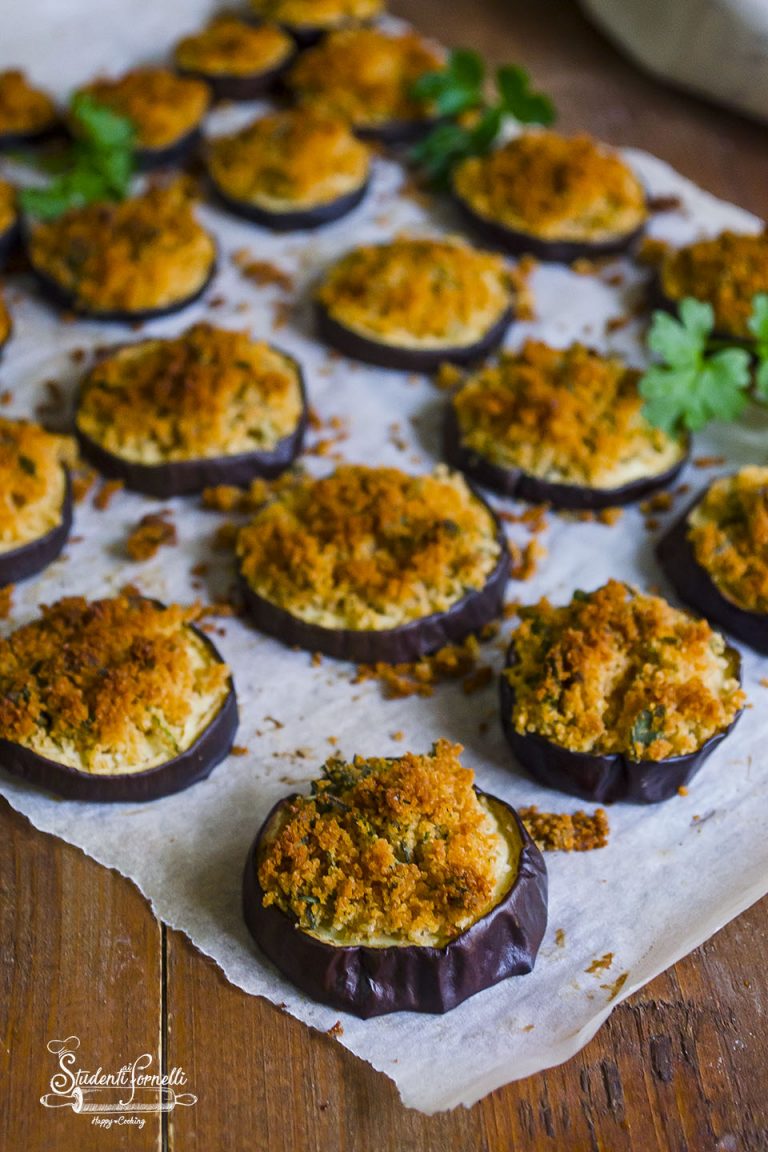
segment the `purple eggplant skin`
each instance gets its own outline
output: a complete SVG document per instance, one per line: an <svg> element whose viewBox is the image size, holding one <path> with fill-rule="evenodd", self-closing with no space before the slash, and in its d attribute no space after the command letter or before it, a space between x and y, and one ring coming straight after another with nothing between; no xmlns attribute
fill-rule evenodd
<svg viewBox="0 0 768 1152"><path fill-rule="evenodd" d="M332 317L325 306L315 300L315 328L320 339L348 357L383 368L414 372L431 373L437 370L442 362L449 362L460 365L469 364L482 359L500 346L513 317L512 307L508 308L480 339L469 345L458 347L445 346L440 348L416 349L387 344L361 335L348 328Z"/></svg>
<svg viewBox="0 0 768 1152"><path fill-rule="evenodd" d="M254 100L270 92L294 61L296 53L292 51L284 60L270 68L248 74L211 73L177 66L176 71L181 77L202 81L208 84L215 100L224 100L236 102Z"/></svg>
<svg viewBox="0 0 768 1152"><path fill-rule="evenodd" d="M443 948L411 945L374 948L360 945L338 946L325 943L298 929L291 918L273 904L265 908L256 868L263 835L281 807L297 798L292 796L278 803L271 811L247 855L243 883L243 910L245 921L259 948L292 983L313 999L364 1019L400 1011L443 1014L470 997L509 977L527 974L532 970L547 923L547 872L543 857L515 812L498 798L489 798L512 813L522 840L518 874L511 888L493 909Z"/></svg>
<svg viewBox="0 0 768 1152"><path fill-rule="evenodd" d="M287 645L322 653L333 658L361 664L385 663L396 664L410 662L450 644L459 642L501 615L505 590L509 578L510 562L505 536L497 518L494 516L501 553L483 588L469 591L447 611L433 614L397 627L380 631L370 630L334 629L306 622L254 592L243 575L239 574L239 583L244 603L253 624L261 631L278 639Z"/></svg>
<svg viewBox="0 0 768 1152"><path fill-rule="evenodd" d="M368 178L359 187L331 201L312 207L287 211L273 212L254 204L238 200L227 195L215 182L210 181L216 196L224 208L230 212L272 231L281 233L294 231L315 229L335 221L349 213L360 204L368 192L370 182Z"/></svg>
<svg viewBox="0 0 768 1152"><path fill-rule="evenodd" d="M465 225L474 232L477 237L495 248L513 255L530 255L542 261L568 264L578 259L597 259L622 254L633 248L645 231L646 220L629 232L598 241L550 240L508 226L479 215L460 197L454 193L453 201Z"/></svg>
<svg viewBox="0 0 768 1152"><path fill-rule="evenodd" d="M514 691L503 673L500 679L500 708L502 728L516 760L541 784L595 803L609 803L620 801L642 804L657 803L670 799L692 780L718 745L726 738L740 718L741 710L727 727L711 737L695 752L659 760L634 760L621 753L603 755L569 750L536 733L518 733L513 724ZM734 664L734 675L740 678L740 656L734 648L726 648ZM513 641L507 656L506 667L510 667L516 659Z"/></svg>
<svg viewBox="0 0 768 1152"><path fill-rule="evenodd" d="M54 279L40 270L30 260L30 265L41 293L48 301L58 308L75 314L83 318L103 322L113 322L129 324L140 324L174 314L195 303L205 294L214 279L217 269L217 261L214 257L211 267L202 284L187 296L177 301L153 308L132 311L123 309L95 310L78 303L76 296L63 287Z"/></svg>
<svg viewBox="0 0 768 1152"><path fill-rule="evenodd" d="M762 654L768 654L768 615L750 611L741 607L723 595L707 571L697 560L687 534L688 518L703 496L698 496L681 516L662 537L657 546L656 552L661 568L682 601L744 643Z"/></svg>
<svg viewBox="0 0 768 1152"><path fill-rule="evenodd" d="M68 472L65 468L65 489L62 503L59 523L46 534L15 549L0 553L0 587L18 583L40 572L55 560L64 548L70 532L73 518L73 501L71 480Z"/></svg>
<svg viewBox="0 0 768 1152"><path fill-rule="evenodd" d="M32 147L49 142L59 135L64 135L63 126L59 121L48 124L41 129L31 132L0 132L0 153L21 148Z"/></svg>
<svg viewBox="0 0 768 1152"><path fill-rule="evenodd" d="M352 125L352 130L359 139L388 146L399 146L415 144L423 139L446 118L443 117L430 116L418 118L387 121L376 125L364 126L358 126Z"/></svg>
<svg viewBox="0 0 768 1152"><path fill-rule="evenodd" d="M15 221L7 228L0 232L0 267L3 266L10 255L20 237L20 231L17 220L13 220Z"/></svg>
<svg viewBox="0 0 768 1152"><path fill-rule="evenodd" d="M127 488L160 499L202 492L203 488L221 485L246 486L255 478L273 479L290 467L302 449L308 423L308 409L305 385L301 370L296 362L292 361L297 369L302 399L301 413L294 430L280 440L272 449L232 455L174 461L155 465L148 465L128 460L110 452L76 428L76 436L83 456L104 476L122 480Z"/></svg>
<svg viewBox="0 0 768 1152"><path fill-rule="evenodd" d="M49 759L13 741L0 738L0 767L12 774L67 799L95 802L142 802L154 800L183 790L208 777L216 765L229 755L238 726L238 708L234 686L230 680L230 688L218 713L190 747L171 760L145 771L109 776L87 773ZM220 661L218 650L204 634L194 629Z"/></svg>
<svg viewBox="0 0 768 1152"><path fill-rule="evenodd" d="M480 485L503 495L535 503L547 503L554 508L577 510L595 510L629 504L674 482L689 459L690 442L678 463L662 473L641 478L616 488L598 488L545 480L518 468L508 468L493 463L462 443L454 406L449 403L445 415L443 429L443 453L447 462Z"/></svg>
<svg viewBox="0 0 768 1152"><path fill-rule="evenodd" d="M143 172L162 167L182 167L198 148L202 138L201 130L199 124L169 145L159 149L145 148L137 148L134 155L137 170Z"/></svg>

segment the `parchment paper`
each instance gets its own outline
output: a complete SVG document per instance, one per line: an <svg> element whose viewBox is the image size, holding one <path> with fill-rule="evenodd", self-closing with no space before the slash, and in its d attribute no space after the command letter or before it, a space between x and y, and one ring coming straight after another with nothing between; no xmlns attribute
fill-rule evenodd
<svg viewBox="0 0 768 1152"><path fill-rule="evenodd" d="M394 1079L406 1104L428 1112L473 1102L498 1086L567 1059L591 1037L616 1003L696 946L768 890L768 839L763 828L768 775L759 741L765 741L766 662L744 651L745 680L752 707L692 785L688 796L654 807L613 806L609 847L599 852L548 855L551 894L549 927L534 973L485 991L443 1018L404 1014L365 1022L343 1016L340 1043ZM218 643L234 671L242 717L238 741L249 754L223 762L208 780L176 796L144 805L105 806L59 801L0 772L0 792L39 828L57 835L134 880L160 917L216 960L228 979L251 994L264 995L310 1025L325 1031L339 1019L339 1013L308 1001L262 959L248 936L240 915L240 875L248 845L272 803L316 775L335 738L343 754L392 754L425 749L440 735L460 741L482 787L514 803L572 812L578 802L535 786L512 763L496 720L496 685L466 697L458 685L441 686L429 699L383 700L376 683L352 684L352 667L326 660L320 666L236 621L225 621ZM426 379L378 370L329 357L310 332L305 289L329 260L351 245L411 228L439 230L458 226L446 209L431 214L398 192L402 174L394 162L377 161L372 193L353 215L317 233L278 238L205 207L201 213L221 245L221 272L206 301L147 330L172 334L203 317L274 340L304 363L312 403L323 418L340 415L350 422L350 438L340 446L347 459L426 470L438 459L437 424L445 399ZM37 604L66 594L109 595L128 581L165 600L195 600L190 569L200 561L210 564L204 596L223 596L232 580L230 561L209 547L219 518L198 508L196 499L158 502L123 493L103 513L81 504L66 554L40 577L18 588L10 627L33 616ZM640 512L629 509L615 527L551 517L544 540L549 552L532 581L510 584L509 597L531 602L546 594L563 603L576 587L594 588L612 576L649 588L663 584ZM597 276L579 275L563 267L539 267L533 278L537 320L511 328L510 345L532 333L562 345L576 337L638 357L637 325L605 334L605 320L623 313L636 295L641 274L620 260ZM55 377L70 394L78 377L71 350L134 337L125 327L62 323L22 282L10 290L16 331L0 370L0 386L13 392L8 414L29 415L45 395L44 380ZM656 218L652 230L680 241L727 226L751 230L752 217L701 192L648 154L627 153L652 194L680 195L682 209ZM230 254L243 246L295 275L297 305L285 326L272 330L278 291L246 282L231 265ZM724 455L730 465L766 461L766 418L756 413L740 425L697 437L695 455ZM171 507L181 542L143 565L123 560L124 537L143 513ZM610 952L614 956L608 969L589 975L590 962ZM684 479L696 488L713 474L691 467ZM525 542L526 530L513 526L512 537ZM328 469L328 460L312 460L309 467ZM618 270L624 284L607 283ZM242 120L253 108L230 113ZM498 667L502 651L489 649Z"/></svg>

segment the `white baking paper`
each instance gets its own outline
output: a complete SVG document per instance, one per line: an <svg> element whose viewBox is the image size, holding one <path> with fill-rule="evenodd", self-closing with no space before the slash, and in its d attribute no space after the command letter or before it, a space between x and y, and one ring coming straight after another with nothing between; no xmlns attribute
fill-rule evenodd
<svg viewBox="0 0 768 1152"><path fill-rule="evenodd" d="M442 1018L403 1014L364 1022L342 1015L339 1042L394 1080L406 1104L428 1112L472 1103L494 1088L567 1059L587 1042L615 1005L768 891L768 841L764 830L768 776L764 754L767 689L758 683L768 664L745 650L744 671L751 707L684 796L654 807L613 806L609 847L588 854L548 854L551 896L548 929L534 973L485 991ZM483 788L514 803L572 812L578 802L534 785L512 763L496 718L496 686L466 697L458 685L440 686L432 698L385 701L375 683L354 684L352 667L290 650L232 619L217 642L234 671L241 711L239 742L249 754L223 762L208 780L179 795L144 805L107 806L61 801L0 773L0 792L39 828L63 838L136 882L158 916L216 961L230 981L251 994L265 996L316 1029L330 1029L340 1015L298 994L257 952L240 917L240 880L247 848L269 808L287 791L304 788L331 750L331 737L346 755L396 755L405 749L424 750L441 735L461 742ZM351 245L392 236L401 229L436 230L458 227L447 208L430 214L400 192L402 173L394 163L377 160L371 195L351 216L317 233L277 237L206 207L200 213L221 243L221 271L206 301L144 330L169 335L204 317L272 339L303 362L312 403L324 420L337 415L349 421L350 437L339 446L346 459L426 470L439 460L438 421L446 399L427 379L374 369L329 356L312 336L306 290L325 264ZM210 549L218 516L200 510L195 499L161 502L122 493L105 513L81 504L66 554L39 578L17 588L11 627L34 616L36 604L67 594L108 595L130 580L155 597L183 602L225 594L233 578L229 558ZM576 587L591 589L613 576L648 588L663 584L640 512L629 509L615 527L552 518L543 539L549 552L533 580L510 584L509 597L531 602L545 594L563 603ZM533 333L560 345L577 338L640 358L636 324L606 336L605 320L622 314L637 296L641 273L619 260L599 275L579 275L564 267L540 267L533 276L537 319L511 328L510 345ZM9 290L16 331L0 370L0 388L13 391L9 415L30 415L45 394L44 380L55 377L71 395L78 373L71 351L134 337L125 327L63 323L36 299L29 284L13 282ZM653 195L679 195L681 210L655 218L652 231L680 241L727 226L751 230L754 219L698 190L648 154L627 154ZM766 460L766 415L755 413L741 423L697 438L695 455L724 455L731 466ZM231 265L232 252L243 247L294 275L296 305L285 326L272 330L278 291L246 282ZM125 534L145 511L171 507L181 542L142 565L124 561ZM201 561L211 566L202 593L193 586L190 570ZM684 479L696 488L713 474L691 467ZM609 967L589 974L590 964L609 952ZM513 526L514 539L526 541L526 530ZM309 467L328 469L329 461L313 459ZM492 659L499 665L502 651L491 645Z"/></svg>

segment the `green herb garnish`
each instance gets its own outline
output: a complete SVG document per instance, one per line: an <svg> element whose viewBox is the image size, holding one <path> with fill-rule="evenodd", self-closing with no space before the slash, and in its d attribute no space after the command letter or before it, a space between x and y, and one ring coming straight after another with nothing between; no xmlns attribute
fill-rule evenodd
<svg viewBox="0 0 768 1152"><path fill-rule="evenodd" d="M639 382L640 393L645 401L643 412L650 423L668 433L684 430L697 431L713 420L731 422L740 416L747 404L751 373L751 355L745 348L713 337L714 313L710 304L687 296L679 304L679 319L662 312L654 312L646 344L658 361L643 374ZM755 351L759 364L756 377L758 397L768 401L768 294L754 297L750 329L757 337Z"/></svg>
<svg viewBox="0 0 768 1152"><path fill-rule="evenodd" d="M30 188L22 190L19 197L23 210L44 219L52 219L71 208L102 200L121 200L127 195L135 167L135 129L131 120L98 103L89 94L79 93L72 98L70 112L75 140L66 153L59 173L45 188Z"/></svg>
<svg viewBox="0 0 768 1152"><path fill-rule="evenodd" d="M665 709L661 706L657 706L652 710L644 709L636 717L630 733L630 743L646 747L653 743L661 733L654 728L654 722L663 718Z"/></svg>
<svg viewBox="0 0 768 1152"><path fill-rule="evenodd" d="M552 123L555 117L554 105L546 95L531 91L529 74L519 66L510 65L499 68L495 75L495 98L489 103L484 96L486 73L484 61L476 52L460 49L452 52L445 68L422 75L412 86L411 93L415 99L432 105L442 120L410 153L412 159L436 186L447 186L454 165L469 157L487 154L496 140L505 120L513 120L521 124L535 123L545 125Z"/></svg>

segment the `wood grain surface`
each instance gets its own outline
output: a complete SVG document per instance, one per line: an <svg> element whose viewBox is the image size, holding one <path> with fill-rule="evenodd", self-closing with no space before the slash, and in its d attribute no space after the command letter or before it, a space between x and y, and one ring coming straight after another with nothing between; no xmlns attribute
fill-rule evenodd
<svg viewBox="0 0 768 1152"><path fill-rule="evenodd" d="M89 1152L93 1149L190 1152L557 1152L764 1152L768 1147L768 996L766 982L768 900L762 901L685 960L619 1007L593 1041L568 1064L495 1092L474 1107L429 1118L403 1108L391 1083L351 1056L331 1037L312 1032L270 1004L237 991L182 935L160 928L133 885L84 857L78 850L34 830L3 801L0 810L0 1152ZM567 0L538 0L531 5L498 0L400 0L391 7L448 43L475 46L494 61L517 60L529 66L538 85L554 95L565 131L587 130L609 141L646 147L715 193L768 217L768 158L765 129L659 85L623 60ZM38 1104L55 1069L45 1042L73 1034L81 1038L82 1066L113 1068L147 1051L163 1066L183 1065L199 1103L164 1116L148 1115L143 1129L101 1131L67 1109L51 1111Z"/></svg>

